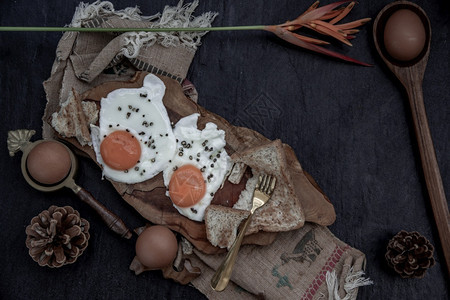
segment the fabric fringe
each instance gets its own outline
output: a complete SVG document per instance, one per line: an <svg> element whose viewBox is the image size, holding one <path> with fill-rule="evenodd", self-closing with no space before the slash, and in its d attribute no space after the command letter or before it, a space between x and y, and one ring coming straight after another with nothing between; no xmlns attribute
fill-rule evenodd
<svg viewBox="0 0 450 300"><path fill-rule="evenodd" d="M209 28L214 20L218 13L212 12L208 12L196 17L192 15L198 6L199 1L195 0L191 3L185 4L180 0L177 6L166 6L162 12L151 16L142 16L139 7L131 7L121 10L115 10L113 4L108 1L100 1L98 0L91 4L81 2L75 11L72 21L69 26L74 27L81 27L82 23L87 20L98 17L118 16L119 18L140 21L146 21L150 22L150 28L187 28L192 27ZM155 42L165 47L176 47L182 45L196 50L201 43L201 39L208 31L200 32L131 32L123 34L125 45L121 53L128 58L136 58L142 46L152 46Z"/></svg>
<svg viewBox="0 0 450 300"><path fill-rule="evenodd" d="M361 271L354 273L352 267L345 279L344 287L345 295L344 299L339 296L339 285L335 270L331 272L327 271L326 276L326 281L328 289L329 296L328 300L346 300L355 299L358 287L365 286L373 284L372 280L363 277L365 273Z"/></svg>

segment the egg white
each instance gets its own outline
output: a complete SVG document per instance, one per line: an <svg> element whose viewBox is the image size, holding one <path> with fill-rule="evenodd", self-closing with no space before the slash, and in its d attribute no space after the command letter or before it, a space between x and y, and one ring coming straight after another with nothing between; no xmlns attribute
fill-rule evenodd
<svg viewBox="0 0 450 300"><path fill-rule="evenodd" d="M226 144L224 131L218 129L216 125L212 123L207 123L202 131L197 128L197 123L199 115L196 113L180 119L176 124L173 130L176 140L176 152L173 158L169 162L168 166L163 171L164 182L167 188L173 173L178 168L184 165L189 164L196 166L201 171L206 184L206 192L203 198L196 204L190 207L185 208L174 205L179 213L195 221L202 221L204 216L205 210L210 204L215 194L222 184L227 174L231 168L231 160L224 148Z"/></svg>
<svg viewBox="0 0 450 300"><path fill-rule="evenodd" d="M165 91L165 85L159 78L150 74L144 78L143 87L135 89L129 88L117 89L108 94L106 98L101 98L101 107L99 121L99 126L91 125L91 135L96 158L103 169L103 176L115 181L131 184L144 181L153 177L164 169L175 154L176 148L176 142L165 106L162 101ZM102 158L100 151L100 145L105 137L116 130L125 130L131 133L139 141L141 148L141 156L137 164L128 170L115 170L106 165Z"/></svg>

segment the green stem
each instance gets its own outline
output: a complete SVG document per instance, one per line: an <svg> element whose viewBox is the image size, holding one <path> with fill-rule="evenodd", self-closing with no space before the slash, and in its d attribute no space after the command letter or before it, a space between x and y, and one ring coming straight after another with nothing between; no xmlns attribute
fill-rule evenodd
<svg viewBox="0 0 450 300"><path fill-rule="evenodd" d="M81 27L83 28L73 27L20 27L4 26L0 26L0 31L19 32L27 31L38 32L66 32L70 31L81 32L178 32L213 31L257 30L262 30L267 26L263 25L251 25L249 26L241 26L219 27L210 27L200 28L196 27L178 28L89 28Z"/></svg>

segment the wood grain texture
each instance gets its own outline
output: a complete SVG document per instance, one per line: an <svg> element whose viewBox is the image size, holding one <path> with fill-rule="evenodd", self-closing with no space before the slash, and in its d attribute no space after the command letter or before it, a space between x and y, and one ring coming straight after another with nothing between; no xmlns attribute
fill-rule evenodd
<svg viewBox="0 0 450 300"><path fill-rule="evenodd" d="M211 32L203 37L189 71L188 78L199 91L199 104L236 125L251 128L271 139L279 138L292 147L305 170L309 172L334 204L337 219L329 228L336 237L366 254L366 275L376 284L359 288L357 299L449 299L448 278L430 203L426 201L427 193L406 92L378 55L374 46L370 21L352 42L353 47L342 46L332 41L328 48L373 64L373 68L361 68L290 46L267 33L259 32ZM0 263L4 271L0 281L0 296L6 299L207 299L191 285L182 285L167 279L158 271L145 272L137 276L128 268L134 256L135 237L129 240L122 239L108 229L92 210L68 190L46 193L40 192L28 186L20 170L20 157L9 157L6 146L7 131L23 128L36 130L36 139L40 137L46 99L42 84L50 74L60 33L23 33L0 33L0 92L0 107L2 146L0 182L3 193L1 203ZM450 2L439 0L414 0L429 16L433 30L429 59L423 85L424 99L431 133L447 199L450 192L450 111L448 87L450 80L449 64L450 50L449 44ZM24 229L31 218L52 204L73 206L91 225L89 246L76 263L57 270L39 267L27 254ZM294 19L315 1L282 0L200 1L194 16L209 11L219 12L213 26L275 23ZM436 263L421 280L404 280L386 266L384 256L388 240L401 229L421 232L435 247ZM51 1L41 0L0 1L0 18L4 26L63 26L69 23L80 0ZM130 228L142 227L147 221L134 208L124 201L110 183L101 179L101 170L89 159L81 158L76 181L125 221ZM138 6L145 16L161 12L165 5L176 5L179 0L124 0L113 2L116 9ZM391 0L359 1L344 22L366 17L374 18ZM259 103L269 103L277 113L258 122L251 110ZM321 1L322 6L334 1Z"/></svg>
<svg viewBox="0 0 450 300"><path fill-rule="evenodd" d="M123 199L133 206L140 214L153 223L165 225L186 237L196 248L205 253L210 254L224 252L221 248L212 246L207 237L204 222L193 221L179 214L165 194L166 190L161 173L152 179L138 184L128 185L116 182L112 183ZM176 123L180 118L195 113L200 113L198 125L201 130L207 122L212 122L224 131L227 144L225 148L230 156L236 153L267 144L271 141L256 131L241 127L235 127L221 117L208 111L190 100L184 95L181 85L177 82L166 77L160 76L166 87L166 91L163 102L168 112L171 122ZM336 217L333 205L318 187L314 181L310 181L311 176L305 174L293 151L287 144L279 148L283 152L283 161L287 168L286 173L292 181L296 194L291 197L297 197L304 214L306 221L317 223L323 225L330 225L335 221ZM137 72L136 76L127 82L107 82L85 92L80 99L98 101L113 90L120 88L134 88L142 86L144 78L148 73L144 72ZM276 236L275 232L264 230L258 230L255 226L245 238L244 244L253 243L251 244L265 245L270 244ZM236 201L241 190L246 186L242 183L235 185L228 183L215 195L216 203L225 203L230 195L235 199L228 203L231 207ZM75 140L69 140L95 160L95 155L91 147L81 147ZM300 223L292 225L297 228L303 224L303 219ZM278 183L280 185L288 185L287 181ZM257 233L257 238L249 237Z"/></svg>
<svg viewBox="0 0 450 300"><path fill-rule="evenodd" d="M410 107L424 175L430 201L440 240L441 247L446 263L448 275L450 275L450 218L447 201L431 135L424 103L422 86L423 80L429 57L431 40L431 30L430 21L425 12L416 4L405 1L397 1L388 5L380 11L374 23L374 39L377 50L385 63L403 85L407 92ZM425 29L426 35L425 47L419 55L411 61L402 62L394 60L385 49L383 39L384 26L390 15L399 9L409 9L418 15L422 22Z"/></svg>

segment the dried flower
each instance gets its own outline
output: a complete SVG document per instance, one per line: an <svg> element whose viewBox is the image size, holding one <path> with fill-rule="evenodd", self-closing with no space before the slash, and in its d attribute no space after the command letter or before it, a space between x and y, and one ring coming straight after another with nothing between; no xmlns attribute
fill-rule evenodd
<svg viewBox="0 0 450 300"><path fill-rule="evenodd" d="M323 35L332 37L345 44L351 46L350 40L356 37L353 35L360 31L356 28L361 26L370 21L370 17L342 24L336 24L340 21L352 10L356 3L353 1L340 1L318 8L319 0L312 5L306 11L294 20L277 25L259 25L237 26L215 27L192 27L168 28L155 27L149 28L98 28L68 27L22 27L0 26L0 31L49 31L53 32L57 31L94 32L173 32L199 32L218 31L241 30L263 30L271 32L286 41L297 46L316 52L350 62L365 66L372 66L369 64L365 63L323 47L319 46L329 44L328 42L318 39L301 35L293 32L303 27L311 29ZM341 6L346 3L350 3L345 7Z"/></svg>
<svg viewBox="0 0 450 300"><path fill-rule="evenodd" d="M345 1L341 1L318 8L319 1L316 1L311 7L293 21L289 21L279 25L275 25L265 26L264 29L273 33L284 40L292 44L323 54L341 59L347 61L366 66L370 66L370 64L365 63L333 51L332 51L317 45L325 45L330 43L325 41L301 35L293 32L303 27L311 29L321 34L332 37L347 45L352 46L349 40L354 38L356 33L360 31L356 28L363 25L372 19L366 18L351 22L342 24L336 24L341 20L349 13L354 6L356 2ZM337 7L350 2L346 7Z"/></svg>

